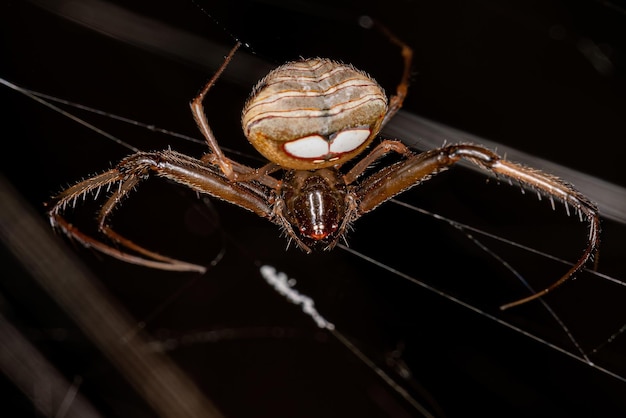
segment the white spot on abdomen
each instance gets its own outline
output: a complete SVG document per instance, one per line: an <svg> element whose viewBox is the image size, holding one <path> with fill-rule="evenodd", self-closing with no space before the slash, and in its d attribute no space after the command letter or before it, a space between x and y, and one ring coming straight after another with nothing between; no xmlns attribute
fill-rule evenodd
<svg viewBox="0 0 626 418"><path fill-rule="evenodd" d="M353 151L363 144L370 136L370 129L358 128L360 129L350 129L339 132L333 136L328 140L319 135L312 135L284 143L284 150L294 157L304 159L317 159L321 160L334 158L337 155Z"/></svg>
<svg viewBox="0 0 626 418"><path fill-rule="evenodd" d="M368 138L370 134L370 129L350 129L337 133L335 137L331 139L330 150L331 153L344 153L352 151L364 143Z"/></svg>
<svg viewBox="0 0 626 418"><path fill-rule="evenodd" d="M327 141L322 137L318 135L313 135L285 143L284 146L285 151L294 157L307 159L316 158L320 158L327 155L329 151L329 146Z"/></svg>

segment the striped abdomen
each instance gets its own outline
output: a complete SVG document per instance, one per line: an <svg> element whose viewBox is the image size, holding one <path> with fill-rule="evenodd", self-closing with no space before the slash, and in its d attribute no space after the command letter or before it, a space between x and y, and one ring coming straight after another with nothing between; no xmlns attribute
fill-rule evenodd
<svg viewBox="0 0 626 418"><path fill-rule="evenodd" d="M387 110L387 99L381 87L369 76L351 66L324 59L307 59L282 65L271 72L257 84L243 110L242 123L245 135L260 153L270 160L287 168L305 170L316 169L342 163L359 154L377 134Z"/></svg>

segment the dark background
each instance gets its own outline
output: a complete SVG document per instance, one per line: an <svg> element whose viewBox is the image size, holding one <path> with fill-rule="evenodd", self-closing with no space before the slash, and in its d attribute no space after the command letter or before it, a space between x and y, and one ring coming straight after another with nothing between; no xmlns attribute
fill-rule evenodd
<svg viewBox="0 0 626 418"><path fill-rule="evenodd" d="M157 271L121 263L58 239L60 246L74 250L126 310L157 340L177 342L168 353L226 416L421 416L352 352L273 291L259 277L257 264L272 264L297 280L297 289L312 297L324 317L435 416L623 416L626 410L625 336L619 331L626 323L623 250L626 244L625 224L605 217L598 270L618 283L587 272L545 298L597 367L590 367L539 302L500 313L498 306L528 294L508 270L453 227L389 202L357 222L348 237L350 248L380 262L374 265L341 248L309 256L289 247L274 225L224 203L197 200L194 194L157 180L144 185L115 215L116 230L167 255L208 265L223 249L226 255L204 277ZM356 2L233 2L216 5L206 2L119 2L126 10L145 20L125 20L114 14L108 19L102 3L83 2L83 19L97 17L102 25L77 23L71 2L48 2L45 9L34 3L2 1L0 76L18 85L199 138L187 105L237 38L251 46L237 56L205 103L208 118L222 146L243 153L240 161L261 166L239 129L240 110L255 81L275 65L303 56L323 56L349 62L368 72L392 93L403 67L396 48L377 32L358 27L357 16L367 14L383 22L414 49L413 76L406 111L496 142L565 166L622 187L626 184L619 149L626 137L624 81L626 14L616 3L587 1L561 2L438 2L388 1L369 6ZM2 172L43 221L45 200L68 184L108 168L130 151L2 86L4 146ZM3 314L70 380L82 376L81 392L105 416L153 416L153 412L46 293L43 293L5 247L2 271ZM485 182L483 176L459 167L402 196L403 201L573 261L584 246L585 226L516 189ZM205 147L77 111L90 122L142 150L171 148L200 157ZM539 288L555 280L567 267L542 257L483 237L481 241ZM203 51L162 31L163 38L143 34L155 22L216 46ZM27 398L6 379L1 389L11 396L3 408L37 416ZM97 206L86 202L72 219L88 231ZM390 269L439 290L446 297L408 280ZM189 338L212 331L210 340L190 342ZM439 138L451 142L464 139L452 136ZM583 186L595 191L601 182Z"/></svg>

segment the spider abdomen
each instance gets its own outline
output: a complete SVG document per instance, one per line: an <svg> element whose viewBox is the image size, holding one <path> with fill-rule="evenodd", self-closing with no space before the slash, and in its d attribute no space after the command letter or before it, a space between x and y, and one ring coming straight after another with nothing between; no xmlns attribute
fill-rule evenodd
<svg viewBox="0 0 626 418"><path fill-rule="evenodd" d="M376 135L387 111L387 98L382 89L374 79L351 66L326 59L317 58L291 62L274 69L256 85L242 113L242 123L245 135L255 148L268 159L284 167L301 170L317 169L345 162L362 152Z"/></svg>

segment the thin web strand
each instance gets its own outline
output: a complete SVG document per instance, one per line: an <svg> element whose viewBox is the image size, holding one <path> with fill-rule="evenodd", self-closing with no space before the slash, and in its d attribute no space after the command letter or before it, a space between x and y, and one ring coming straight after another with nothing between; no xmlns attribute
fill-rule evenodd
<svg viewBox="0 0 626 418"><path fill-rule="evenodd" d="M585 364L595 369L626 383L626 377L617 374L594 363L590 363L583 358L525 330L501 319L457 298L442 291L390 266L380 262L364 254L345 246L341 243L336 246L347 252L389 272L397 276L423 288L448 300L499 324L561 353Z"/></svg>

